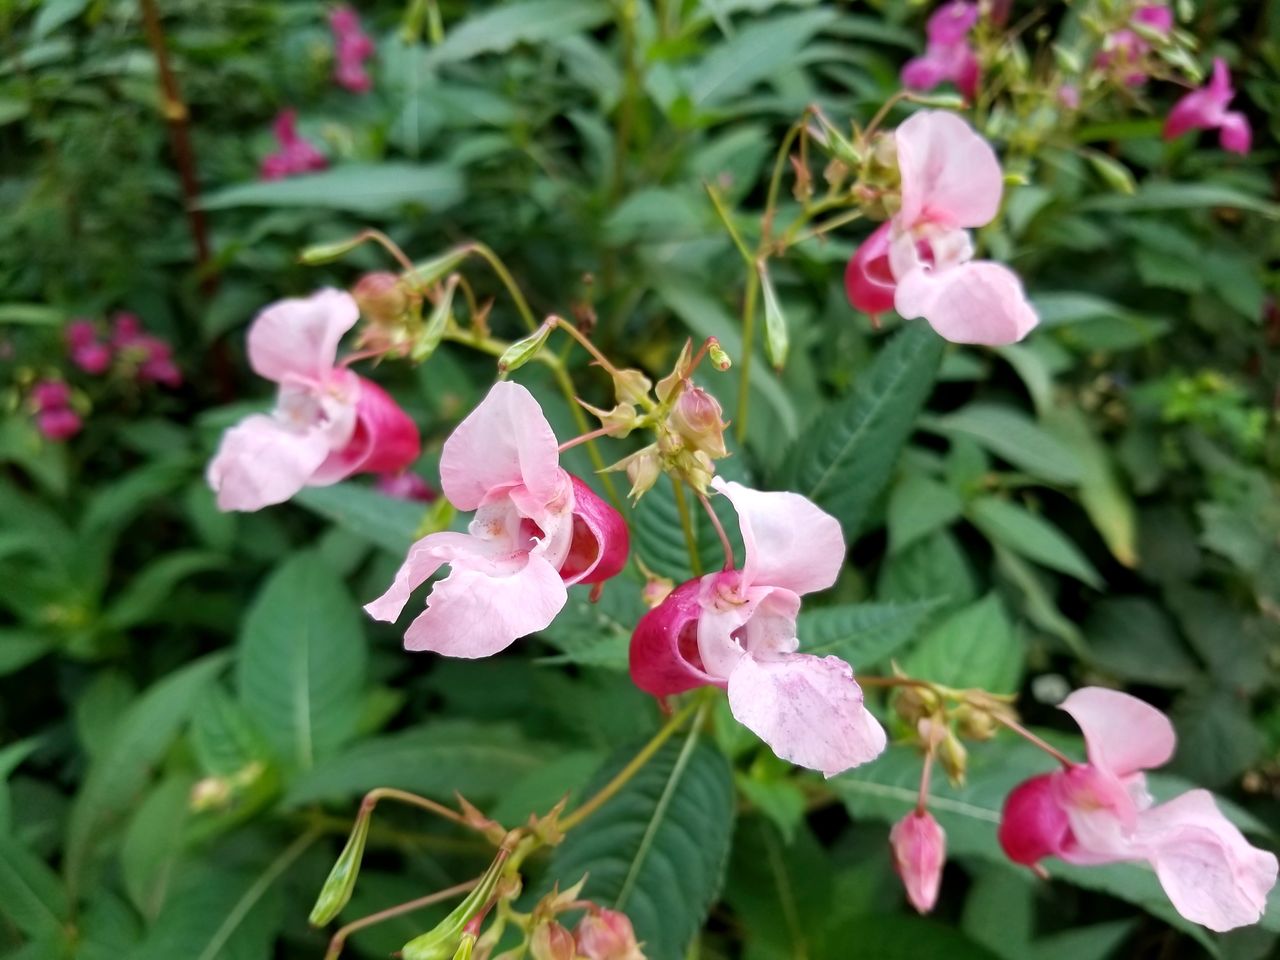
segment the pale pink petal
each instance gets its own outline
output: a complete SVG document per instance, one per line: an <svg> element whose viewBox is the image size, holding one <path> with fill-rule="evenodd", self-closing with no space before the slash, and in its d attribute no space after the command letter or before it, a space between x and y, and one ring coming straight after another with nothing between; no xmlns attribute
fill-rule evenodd
<svg viewBox="0 0 1280 960"><path fill-rule="evenodd" d="M567 584L592 584L602 582L620 573L627 561L629 548L629 535L626 523L621 515L576 476L569 475L573 486L573 533L568 553L560 567L561 575Z"/></svg>
<svg viewBox="0 0 1280 960"><path fill-rule="evenodd" d="M1119 777L1136 772L1161 766L1172 757L1177 742L1173 726L1163 713L1141 700L1126 693L1098 687L1086 687L1073 692L1059 706L1071 715L1083 732L1090 761L1094 765Z"/></svg>
<svg viewBox="0 0 1280 960"><path fill-rule="evenodd" d="M383 595L365 605L364 610L377 621L394 622L400 615L414 590L429 579L445 563L455 556L473 555L481 550L481 544L470 534L446 531L431 534L415 542L397 572L392 584Z"/></svg>
<svg viewBox="0 0 1280 960"><path fill-rule="evenodd" d="M846 295L851 305L856 309L873 316L893 309L895 281L888 260L890 238L893 227L892 222L886 221L861 243L847 265L844 277Z"/></svg>
<svg viewBox="0 0 1280 960"><path fill-rule="evenodd" d="M906 319L924 317L939 335L952 342L991 345L1004 345L1019 341L1037 325L1039 319L1025 296L1020 279L1004 265L988 261L972 261L946 269L936 270L922 266L899 278L895 299L896 310Z"/></svg>
<svg viewBox="0 0 1280 960"><path fill-rule="evenodd" d="M801 654L791 654L767 661L748 656L742 658L729 677L728 692L730 708L735 718L769 745L777 756L794 764L819 771L829 777L876 758L886 747L886 732L864 706L863 696L849 665L835 656L822 658Z"/></svg>
<svg viewBox="0 0 1280 960"><path fill-rule="evenodd" d="M1182 917L1219 932L1259 922L1265 911L1267 896L1277 880L1277 856L1250 845L1238 829L1218 810L1209 791L1193 790L1142 814L1140 839L1149 845L1148 856L1167 895Z"/></svg>
<svg viewBox="0 0 1280 960"><path fill-rule="evenodd" d="M491 492L523 484L534 497L549 500L564 488L558 457L558 442L537 401L525 387L510 381L503 381L494 385L487 396L460 424L444 444L440 467L442 488L449 501L460 510L475 510Z"/></svg>
<svg viewBox="0 0 1280 960"><path fill-rule="evenodd" d="M323 432L315 429L296 431L290 429L271 416L252 415L226 432L206 474L208 483L215 493L219 509L226 511L254 511L266 506L286 501L311 481L314 473L329 454L329 442Z"/></svg>
<svg viewBox="0 0 1280 960"><path fill-rule="evenodd" d="M724 685L724 681L711 676L704 668L699 650L698 622L703 610L700 600L701 581L696 579L685 582L674 590L656 607L641 618L632 635L629 654L630 671L633 680L640 689L655 696L668 696L706 685Z"/></svg>
<svg viewBox="0 0 1280 960"><path fill-rule="evenodd" d="M748 588L754 585L785 588L799 594L822 590L834 584L845 558L846 548L839 522L803 496L794 493L759 491L716 477L711 486L730 500L738 514L746 555L742 568L742 580Z"/></svg>
<svg viewBox="0 0 1280 960"><path fill-rule="evenodd" d="M293 298L280 301L264 309L253 322L248 333L248 353L251 366L261 377L278 382L292 377L314 382L322 382L334 368L339 343L342 337L358 321L359 311L354 300L347 292L334 289L323 289L306 298Z"/></svg>
<svg viewBox="0 0 1280 960"><path fill-rule="evenodd" d="M990 145L957 115L943 111L922 111L912 116L897 128L895 135L901 179L901 207L898 217L904 229L926 221L954 227L978 227L990 222L998 212L1003 189L1003 177L998 160Z"/></svg>
<svg viewBox="0 0 1280 960"><path fill-rule="evenodd" d="M395 473L405 469L418 458L420 451L419 433L413 421L380 386L364 378L358 378L358 397L355 408L355 426L349 442L331 454L317 471L313 482L317 484L333 483L359 472Z"/></svg>

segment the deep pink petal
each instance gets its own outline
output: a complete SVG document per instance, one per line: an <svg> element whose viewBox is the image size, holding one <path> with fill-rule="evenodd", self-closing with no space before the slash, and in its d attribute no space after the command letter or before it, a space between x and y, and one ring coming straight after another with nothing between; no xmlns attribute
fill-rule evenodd
<svg viewBox="0 0 1280 960"><path fill-rule="evenodd" d="M252 415L226 432L206 474L208 483L215 493L219 509L226 511L254 511L266 506L286 501L304 487L329 454L329 441L320 429L293 431L272 416Z"/></svg>
<svg viewBox="0 0 1280 960"><path fill-rule="evenodd" d="M952 227L978 227L990 222L998 211L1003 189L1003 177L996 155L988 143L955 114L943 111L922 111L912 116L897 128L895 135L901 179L901 208L897 218L905 230L925 221Z"/></svg>
<svg viewBox="0 0 1280 960"><path fill-rule="evenodd" d="M1219 130L1220 145L1224 150L1242 155L1248 154L1251 148L1252 138L1251 127L1247 118L1241 113L1234 111L1223 113Z"/></svg>
<svg viewBox="0 0 1280 960"><path fill-rule="evenodd" d="M905 319L924 317L939 334L951 342L991 345L1003 345L1019 341L1038 324L1038 317L1026 299L1021 283L1015 274L1003 265L988 261L972 261L944 269L935 270L923 265L899 277L894 306Z"/></svg>
<svg viewBox="0 0 1280 960"><path fill-rule="evenodd" d="M888 254L892 226L892 222L885 222L873 232L861 243L848 263L844 276L845 288L848 300L854 308L870 315L881 314L893 309L895 284L889 264Z"/></svg>
<svg viewBox="0 0 1280 960"><path fill-rule="evenodd" d="M640 689L655 696L668 696L706 685L724 685L724 681L715 679L703 669L698 647L697 631L699 618L703 611L699 598L702 586L701 581L696 579L685 582L669 594L664 601L641 618L633 633L629 652L630 670L633 681Z"/></svg>
<svg viewBox="0 0 1280 960"><path fill-rule="evenodd" d="M903 67L900 74L900 80L905 88L919 92L929 92L950 78L946 63L927 50L924 55L910 59Z"/></svg>
<svg viewBox="0 0 1280 960"><path fill-rule="evenodd" d="M573 533L568 555L560 567L561 576L567 584L592 584L602 582L618 574L626 564L629 551L629 534L625 520L616 510L576 476L569 475L573 486Z"/></svg>
<svg viewBox="0 0 1280 960"><path fill-rule="evenodd" d="M953 45L964 41L978 20L979 13L977 4L964 2L964 0L953 0L936 9L930 16L926 25L926 34L930 43L944 45Z"/></svg>
<svg viewBox="0 0 1280 960"><path fill-rule="evenodd" d="M354 300L347 292L334 289L323 289L306 298L291 298L280 301L264 309L253 322L248 334L248 353L251 366L258 375L277 383L294 376L317 384L327 378L335 363L338 345L342 337L358 321L359 311Z"/></svg>
<svg viewBox="0 0 1280 960"><path fill-rule="evenodd" d="M998 838L1004 852L1013 862L1029 866L1048 856L1059 856L1070 847L1073 841L1067 814L1057 799L1053 784L1054 774L1044 774L1032 778L1015 787L1005 799L998 831Z"/></svg>
<svg viewBox="0 0 1280 960"><path fill-rule="evenodd" d="M65 381L57 380L45 380L36 383L31 389L29 396L37 411L60 409L68 406L71 399L71 390Z"/></svg>
<svg viewBox="0 0 1280 960"><path fill-rule="evenodd" d="M1238 829L1218 810L1209 791L1193 790L1146 812L1141 818L1140 841L1149 845L1148 856L1167 895L1181 916L1219 932L1259 922L1265 911L1267 896L1277 880L1277 856L1250 845Z"/></svg>
<svg viewBox="0 0 1280 960"><path fill-rule="evenodd" d="M42 410L38 412L35 419L37 429L43 437L51 441L62 442L77 434L82 429L82 418L73 410L64 407Z"/></svg>
<svg viewBox="0 0 1280 960"><path fill-rule="evenodd" d="M946 841L944 831L930 813L913 810L895 824L889 834L895 870L903 883L910 903L922 914L930 912L936 903L945 862Z"/></svg>
<svg viewBox="0 0 1280 960"><path fill-rule="evenodd" d="M746 554L741 576L746 587L759 586L779 587L801 594L825 589L835 583L847 552L838 521L804 497L796 493L758 491L718 477L712 481L712 487L730 500L738 514Z"/></svg>
<svg viewBox="0 0 1280 960"><path fill-rule="evenodd" d="M1174 14L1171 8L1162 4L1149 4L1138 8L1133 18L1134 22L1142 24L1162 34L1167 34L1172 31L1174 24Z"/></svg>
<svg viewBox="0 0 1280 960"><path fill-rule="evenodd" d="M729 677L728 692L730 708L735 718L767 743L778 757L800 766L820 771L828 778L876 758L886 747L886 732L865 707L862 693L848 664L836 656L820 657L802 654L790 654L776 659L762 660L752 656L743 657Z"/></svg>
<svg viewBox="0 0 1280 960"><path fill-rule="evenodd" d="M1172 756L1177 742L1173 726L1163 713L1141 700L1126 693L1097 687L1087 687L1074 691L1059 706L1071 715L1084 733L1090 763L1119 777L1164 765Z"/></svg>
<svg viewBox="0 0 1280 960"><path fill-rule="evenodd" d="M492 491L523 483L533 497L549 500L564 490L563 473L559 468L558 445L555 435L536 400L525 387L510 381L503 381L494 385L487 396L460 424L444 444L440 467L442 488L447 498L460 510L475 510Z"/></svg>
<svg viewBox="0 0 1280 960"><path fill-rule="evenodd" d="M358 398L355 411L356 425L350 440L342 449L333 452L318 471L314 482L318 484L333 483L359 472L394 473L405 469L417 459L420 453L420 439L415 423L382 388L370 380L358 378Z"/></svg>

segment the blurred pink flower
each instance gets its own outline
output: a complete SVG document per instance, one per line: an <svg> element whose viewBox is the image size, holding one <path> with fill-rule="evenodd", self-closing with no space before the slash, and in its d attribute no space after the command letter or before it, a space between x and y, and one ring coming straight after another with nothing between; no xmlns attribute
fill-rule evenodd
<svg viewBox="0 0 1280 960"><path fill-rule="evenodd" d="M1123 28L1112 33L1103 39L1103 49L1098 54L1095 61L1098 67L1105 70L1115 69L1119 71L1121 80L1128 86L1140 86L1146 82L1148 71L1146 59L1151 50L1151 43L1135 29ZM1131 24L1140 25L1160 35L1166 35L1172 31L1174 24L1173 10L1162 4L1147 4L1138 7L1130 20Z"/></svg>
<svg viewBox="0 0 1280 960"><path fill-rule="evenodd" d="M140 320L135 314L122 311L113 315L111 343L117 352L135 371L139 381L145 383L158 383L175 389L183 383L181 373L173 359L171 345L163 339L145 331Z"/></svg>
<svg viewBox="0 0 1280 960"><path fill-rule="evenodd" d="M100 340L97 330L92 322L86 319L78 319L69 323L64 333L71 362L78 368L91 375L99 375L107 371L111 366L113 355L109 345Z"/></svg>
<svg viewBox="0 0 1280 960"><path fill-rule="evenodd" d="M45 411L61 409L68 406L71 398L71 388L62 380L44 380L36 383L30 391L30 400L37 411Z"/></svg>
<svg viewBox="0 0 1280 960"><path fill-rule="evenodd" d="M357 321L358 309L348 293L326 288L305 299L287 299L272 305L258 315L248 333L248 356L255 373L279 385L276 407L270 415L252 414L225 434L206 475L221 510L251 511L286 500L306 486L328 486L358 472L388 472L402 470L419 456L419 437L414 423L379 386L336 364L339 340Z"/></svg>
<svg viewBox="0 0 1280 960"><path fill-rule="evenodd" d="M853 307L875 314L887 308L890 288L894 309L907 320L922 317L942 336L952 342L1000 345L1020 341L1038 322L1016 275L1002 264L975 260L968 229L984 225L997 216L1003 189L1003 175L993 149L958 116L942 111L921 111L904 122L894 133L901 181L900 211L862 243L845 270L846 291Z"/></svg>
<svg viewBox="0 0 1280 960"><path fill-rule="evenodd" d="M875 758L886 746L885 732L865 708L862 693L848 664L839 658L797 653L796 619L803 594L825 589L834 583L847 552L839 523L804 497L794 493L757 491L716 477L711 485L734 504L746 552L742 567L687 581L641 619L633 634L630 650L631 675L638 687L656 696L667 696L709 684L727 689L731 714L770 746L780 758L831 776Z"/></svg>
<svg viewBox="0 0 1280 960"><path fill-rule="evenodd" d="M980 76L980 66L968 37L979 16L977 4L953 0L936 9L926 24L926 53L909 61L902 69L901 78L903 85L912 90L927 92L946 82L951 82L967 98L972 99L976 94Z"/></svg>
<svg viewBox="0 0 1280 960"><path fill-rule="evenodd" d="M1166 140L1174 139L1192 130L1218 130L1220 143L1224 150L1240 154L1247 154L1251 147L1251 126L1242 112L1226 110L1235 95L1228 67L1223 59L1215 58L1211 77L1205 86L1182 97L1172 109L1164 125L1163 136Z"/></svg>
<svg viewBox="0 0 1280 960"><path fill-rule="evenodd" d="M937 901L945 858L946 839L943 829L928 811L912 810L892 827L890 837L894 867L905 887L909 901L919 913L929 913Z"/></svg>
<svg viewBox="0 0 1280 960"><path fill-rule="evenodd" d="M461 511L477 511L467 533L433 532L414 544L387 592L364 608L374 619L395 622L415 589L448 563L451 573L433 586L426 609L407 627L405 648L464 658L480 658L500 652L517 639L547 627L567 602L567 585L600 582L617 574L625 564L629 543L625 520L586 485L560 467L557 439L535 398L521 385L504 380L462 421L444 445L440 465L441 487L448 501Z"/></svg>
<svg viewBox="0 0 1280 960"><path fill-rule="evenodd" d="M646 960L636 939L632 923L625 914L611 909L594 908L583 917L574 932L577 955L582 960Z"/></svg>
<svg viewBox="0 0 1280 960"><path fill-rule="evenodd" d="M363 32L358 15L350 6L342 5L333 9L329 17L335 48L335 83L352 92L365 93L372 89L372 79L365 69L364 62L375 53L375 46L372 40Z"/></svg>
<svg viewBox="0 0 1280 960"><path fill-rule="evenodd" d="M1082 728L1089 762L1029 779L1007 797L999 830L999 841L1010 859L1029 866L1050 855L1081 866L1138 860L1149 862L1176 910L1185 918L1219 932L1258 922L1265 909L1267 896L1277 879L1277 858L1250 845L1236 827L1218 810L1209 791L1195 789L1157 806L1147 791L1143 771L1166 764L1175 750L1175 733L1165 715L1137 698L1115 691L1091 687L1075 691L1061 705Z"/></svg>
<svg viewBox="0 0 1280 960"><path fill-rule="evenodd" d="M385 495L398 499L429 503L434 502L437 498L437 492L418 474L406 471L398 473L385 473L379 476L374 488Z"/></svg>
<svg viewBox="0 0 1280 960"><path fill-rule="evenodd" d="M298 133L296 127L297 115L295 110L287 109L280 112L273 123L273 131L280 148L263 159L260 169L261 178L267 180L279 179L304 173L322 170L327 167L327 160L317 148Z"/></svg>
<svg viewBox="0 0 1280 960"><path fill-rule="evenodd" d="M1064 83L1059 86L1057 93L1057 98L1060 105L1069 110L1075 111L1079 109L1081 101L1079 88L1072 84Z"/></svg>
<svg viewBox="0 0 1280 960"><path fill-rule="evenodd" d="M57 442L65 441L79 432L82 427L82 420L80 416L69 408L41 410L35 417L37 429L46 439Z"/></svg>

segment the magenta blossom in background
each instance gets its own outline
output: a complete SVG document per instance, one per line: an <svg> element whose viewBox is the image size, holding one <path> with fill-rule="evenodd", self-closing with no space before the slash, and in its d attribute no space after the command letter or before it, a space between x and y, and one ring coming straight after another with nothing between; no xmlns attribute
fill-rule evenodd
<svg viewBox="0 0 1280 960"><path fill-rule="evenodd" d="M105 373L111 366L113 355L109 345L101 340L92 321L85 319L77 319L68 324L64 334L71 363L84 372L96 376Z"/></svg>
<svg viewBox="0 0 1280 960"><path fill-rule="evenodd" d="M567 585L600 583L621 571L626 561L629 539L624 519L580 480L560 468L558 442L536 399L520 384L499 381L445 442L440 463L441 487L446 498L459 510L477 512L466 533L434 532L415 543L386 593L364 607L373 618L394 623L415 589L447 564L450 574L433 586L426 608L406 629L405 648L464 658L480 658L500 652L516 640L548 626L567 602Z"/></svg>
<svg viewBox="0 0 1280 960"><path fill-rule="evenodd" d="M325 169L328 161L319 150L296 131L297 117L296 111L288 109L280 112L273 123L273 131L280 148L263 159L260 168L260 177L265 180L273 180Z"/></svg>
<svg viewBox="0 0 1280 960"><path fill-rule="evenodd" d="M926 93L945 82L951 82L967 98L972 99L976 94L980 76L980 66L968 38L979 16L977 4L954 0L936 9L926 24L926 53L909 61L902 69L901 80L905 88Z"/></svg>
<svg viewBox="0 0 1280 960"><path fill-rule="evenodd" d="M873 759L886 747L885 731L864 707L862 692L849 665L839 658L798 653L796 619L803 594L825 589L834 583L847 552L839 523L804 497L794 493L757 491L716 477L712 484L736 509L746 553L743 568L714 573L684 583L641 619L633 634L630 650L630 673L638 687L656 696L667 696L709 684L727 689L731 714L772 748L780 758L831 776Z"/></svg>
<svg viewBox="0 0 1280 960"><path fill-rule="evenodd" d="M1092 687L1075 691L1061 705L1082 728L1089 762L1032 778L1015 789L1006 800L999 830L1000 843L1011 860L1030 866L1050 855L1080 866L1138 860L1150 863L1174 907L1183 917L1219 932L1258 922L1264 912L1267 895L1277 880L1277 859L1273 854L1253 847L1216 806L1209 791L1195 789L1157 806L1147 791L1143 771L1166 764L1175 750L1175 733L1168 719L1156 709L1128 694Z"/></svg>
<svg viewBox="0 0 1280 960"><path fill-rule="evenodd" d="M1151 43L1135 29L1125 28L1116 31L1104 38L1103 47L1096 59L1097 66L1103 69L1114 69L1120 72L1122 81L1129 86L1139 86L1146 82L1147 74L1146 59L1151 50ZM1173 31L1174 17L1172 9L1162 4L1147 4L1138 7L1131 19L1130 24L1143 26L1149 31L1164 36Z"/></svg>
<svg viewBox="0 0 1280 960"><path fill-rule="evenodd" d="M889 834L895 870L902 881L909 901L918 912L923 914L931 911L937 900L945 860L946 840L944 831L931 814L926 811L912 810L893 826Z"/></svg>
<svg viewBox="0 0 1280 960"><path fill-rule="evenodd" d="M365 68L365 61L375 53L374 42L363 32L357 12L349 6L343 5L333 9L328 18L334 38L335 71L334 80L338 85L352 92L365 93L372 89L372 79Z"/></svg>
<svg viewBox="0 0 1280 960"><path fill-rule="evenodd" d="M999 210L1004 180L993 149L958 116L940 111L923 111L912 116L894 132L901 182L900 211L863 241L846 268L845 285L851 305L873 315L893 307L906 319L923 317L942 336L951 342L999 345L1020 341L1038 322L1015 273L999 263L973 260L973 249L968 230L990 222Z"/></svg>
<svg viewBox="0 0 1280 960"><path fill-rule="evenodd" d="M71 390L65 382L58 380L47 380L36 383L28 396L35 411L35 423L38 431L48 440L62 442L77 434L82 429L82 418L70 408Z"/></svg>
<svg viewBox="0 0 1280 960"><path fill-rule="evenodd" d="M255 318L248 334L248 361L257 374L280 385L275 408L269 415L253 414L225 434L206 475L221 510L251 511L287 500L305 486L327 486L359 472L383 473L404 470L420 453L418 431L409 417L382 388L336 363L339 340L358 320L358 308L348 293L326 288L305 299L286 299L268 307Z"/></svg>
<svg viewBox="0 0 1280 960"><path fill-rule="evenodd" d="M429 503L434 502L437 498L437 492L418 474L406 471L398 473L386 473L379 476L374 488L385 495L398 499Z"/></svg>
<svg viewBox="0 0 1280 960"><path fill-rule="evenodd" d="M1211 78L1205 86L1182 97L1170 112L1163 129L1163 137L1168 141L1192 130L1218 130L1220 144L1224 150L1244 155L1250 151L1252 135L1249 122L1242 112L1226 110L1235 96L1228 67L1222 58L1215 58Z"/></svg>
<svg viewBox="0 0 1280 960"><path fill-rule="evenodd" d="M115 314L112 321L111 346L119 357L127 363L140 382L161 384L173 388L180 386L182 382L181 373L173 359L172 348L168 342L145 331L138 317L132 313L122 311Z"/></svg>

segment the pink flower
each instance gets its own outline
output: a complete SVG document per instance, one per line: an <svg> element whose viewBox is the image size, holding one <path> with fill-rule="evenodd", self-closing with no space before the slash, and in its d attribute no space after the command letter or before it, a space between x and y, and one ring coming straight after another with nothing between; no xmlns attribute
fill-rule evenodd
<svg viewBox="0 0 1280 960"><path fill-rule="evenodd" d="M1146 790L1143 771L1165 764L1173 754L1176 736L1168 719L1154 708L1128 694L1092 687L1076 691L1061 704L1083 730L1089 762L1027 780L1007 797L998 836L1008 857L1029 866L1050 855L1081 866L1142 859L1150 863L1176 910L1187 919L1219 932L1259 921L1265 909L1266 899L1277 878L1277 857L1250 845L1237 828L1218 810L1209 791L1193 790L1157 806Z"/></svg>
<svg viewBox="0 0 1280 960"><path fill-rule="evenodd" d="M377 480L375 488L384 495L398 499L428 503L434 502L437 498L437 494L421 476L412 472L405 471L398 473L383 473Z"/></svg>
<svg viewBox="0 0 1280 960"><path fill-rule="evenodd" d="M1068 83L1064 83L1059 86L1057 93L1057 97L1059 104L1068 110L1074 111L1079 109L1081 102L1080 91L1076 85Z"/></svg>
<svg viewBox="0 0 1280 960"><path fill-rule="evenodd" d="M926 24L927 43L924 55L912 59L903 67L901 78L903 85L912 90L927 92L946 82L952 82L966 98L973 98L976 94L980 76L980 65L967 38L979 16L977 4L956 0L937 8Z"/></svg>
<svg viewBox="0 0 1280 960"><path fill-rule="evenodd" d="M844 660L797 653L796 619L803 594L832 586L846 555L839 522L799 494L759 491L717 477L711 484L735 506L746 551L743 568L710 574L683 584L640 620L633 634L630 651L631 674L638 687L656 696L666 696L709 684L726 688L733 717L758 735L781 758L831 776L872 759L885 748L885 731L864 707L862 692Z"/></svg>
<svg viewBox="0 0 1280 960"><path fill-rule="evenodd" d="M419 437L413 422L380 387L335 363L339 340L357 322L358 310L348 293L326 288L305 299L283 300L261 311L248 332L248 356L255 373L280 385L276 405L271 415L253 414L226 433L206 475L221 509L250 511L284 501L306 486L327 486L358 472L401 471L419 455Z"/></svg>
<svg viewBox="0 0 1280 960"><path fill-rule="evenodd" d="M1103 69L1116 69L1120 74L1122 81L1129 86L1140 86L1146 82L1148 70L1145 60L1151 49L1149 41L1135 30L1124 28L1111 33L1104 40L1103 49L1096 58L1096 65ZM1149 4L1138 7L1129 23L1143 26L1159 35L1166 35L1172 31L1174 23L1173 10L1162 4Z"/></svg>
<svg viewBox="0 0 1280 960"><path fill-rule="evenodd" d="M37 412L56 410L65 408L70 404L71 392L69 386L62 380L45 380L35 383L30 392L30 399Z"/></svg>
<svg viewBox="0 0 1280 960"><path fill-rule="evenodd" d="M130 312L120 311L113 316L111 342L116 349L128 348L139 337L143 335L143 326L137 315Z"/></svg>
<svg viewBox="0 0 1280 960"><path fill-rule="evenodd" d="M974 261L968 229L990 223L998 211L1004 185L999 163L990 146L956 115L947 112L925 111L913 115L896 130L895 138L901 182L900 212L863 242L845 270L846 291L853 306L873 314L888 308L890 290L894 307L905 319L924 317L940 335L951 342L1002 345L1021 340L1038 322L1016 275L1005 266L989 261Z"/></svg>
<svg viewBox="0 0 1280 960"><path fill-rule="evenodd" d="M59 408L42 410L36 416L36 426L40 433L47 439L57 442L65 441L79 432L82 427L82 418L70 408Z"/></svg>
<svg viewBox="0 0 1280 960"><path fill-rule="evenodd" d="M279 149L263 159L260 169L261 179L272 180L325 169L328 161L317 148L299 134L296 129L297 114L294 110L288 109L280 112L273 123L273 132L279 144Z"/></svg>
<svg viewBox="0 0 1280 960"><path fill-rule="evenodd" d="M100 375L110 368L113 357L110 347L99 339L97 331L92 322L86 319L77 319L68 324L64 334L71 362L78 368L91 375Z"/></svg>
<svg viewBox="0 0 1280 960"><path fill-rule="evenodd" d="M895 869L903 883L909 900L919 913L929 913L936 903L945 859L945 832L928 811L913 810L894 825L890 832L890 841Z"/></svg>
<svg viewBox="0 0 1280 960"><path fill-rule="evenodd" d="M637 942L632 924L626 915L617 911L595 907L591 912L587 913L579 923L574 933L577 954L583 960L646 960Z"/></svg>
<svg viewBox="0 0 1280 960"><path fill-rule="evenodd" d="M329 21L334 36L335 50L335 82L349 91L360 93L368 92L372 87L372 80L364 68L364 63L375 51L374 43L362 30L358 14L351 7L343 5L335 8L330 14Z"/></svg>
<svg viewBox="0 0 1280 960"><path fill-rule="evenodd" d="M499 382L445 442L440 463L441 486L447 499L461 511L477 511L467 533L445 532L431 534L414 544L386 594L364 607L373 618L394 623L415 589L448 563L451 573L433 586L426 608L405 631L405 648L464 658L486 657L503 650L517 639L548 627L567 601L567 585L602 582L620 572L625 563L630 540L622 517L583 483L559 467L558 440L530 391L513 382Z"/></svg>
<svg viewBox="0 0 1280 960"><path fill-rule="evenodd" d="M1226 110L1235 95L1228 67L1222 58L1215 58L1211 78L1205 86L1182 97L1172 109L1166 121L1163 132L1164 139L1171 140L1193 129L1205 130L1218 129L1220 146L1226 151L1246 155L1251 147L1251 129L1248 119L1240 112Z"/></svg>

